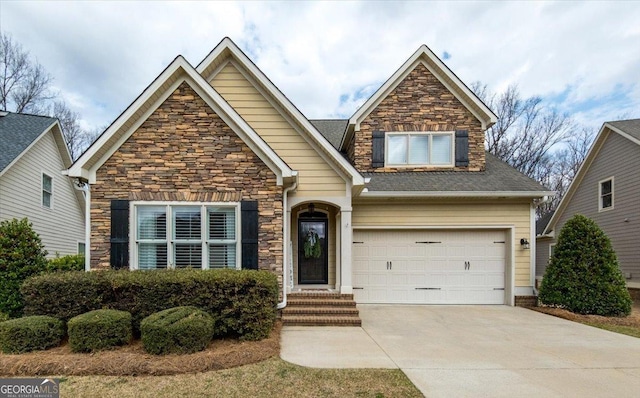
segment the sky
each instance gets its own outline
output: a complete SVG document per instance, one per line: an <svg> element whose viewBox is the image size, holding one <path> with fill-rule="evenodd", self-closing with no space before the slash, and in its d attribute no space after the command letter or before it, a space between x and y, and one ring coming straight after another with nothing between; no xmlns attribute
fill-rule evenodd
<svg viewBox="0 0 640 398"><path fill-rule="evenodd" d="M114 121L177 55L182 55L195 67L226 36L230 37L296 106L309 118L347 118L397 70L422 44L427 44L467 86L478 80L496 93L516 83L524 97L540 96L546 104L572 116L579 123L596 130L606 121L640 116L640 1L544 2L540 1L428 2L347 2L285 2L57 1L0 1L0 30L22 45L54 78L54 87L80 117L85 129L99 129Z"/></svg>

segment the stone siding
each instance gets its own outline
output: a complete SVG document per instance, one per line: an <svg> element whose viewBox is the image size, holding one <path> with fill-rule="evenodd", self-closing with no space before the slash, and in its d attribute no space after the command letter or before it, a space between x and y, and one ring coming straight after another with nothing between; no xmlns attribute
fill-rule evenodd
<svg viewBox="0 0 640 398"><path fill-rule="evenodd" d="M110 201L114 199L137 200L209 201L226 201L257 200L259 208L259 267L282 276L282 216L282 187L278 186L276 176L198 95L184 82L123 144L97 171L97 182L91 188L91 268L108 268L110 260Z"/></svg>
<svg viewBox="0 0 640 398"><path fill-rule="evenodd" d="M484 171L485 165L484 132L480 123L477 119L424 65L419 63L409 74L361 123L360 130L355 132L355 139L346 153L359 172L395 172L445 170L451 170L451 168L423 167L394 167L372 168L372 131L394 132L411 131L444 131L469 130L469 167L456 167L455 170L466 171Z"/></svg>

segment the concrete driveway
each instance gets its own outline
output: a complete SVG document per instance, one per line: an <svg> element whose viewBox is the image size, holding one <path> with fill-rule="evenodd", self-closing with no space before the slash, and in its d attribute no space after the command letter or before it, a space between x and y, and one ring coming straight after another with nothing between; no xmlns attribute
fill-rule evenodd
<svg viewBox="0 0 640 398"><path fill-rule="evenodd" d="M287 361L308 367L341 368L400 368L426 397L640 397L640 339L605 331L521 308L502 306L432 306L358 305L363 323L362 328L318 327L284 327L282 334L281 357Z"/></svg>

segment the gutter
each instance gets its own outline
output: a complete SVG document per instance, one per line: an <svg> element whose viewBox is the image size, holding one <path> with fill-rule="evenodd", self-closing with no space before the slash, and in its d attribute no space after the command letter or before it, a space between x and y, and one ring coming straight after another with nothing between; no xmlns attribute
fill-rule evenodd
<svg viewBox="0 0 640 398"><path fill-rule="evenodd" d="M296 173L296 179L293 184L289 187L285 188L283 192L283 266L282 289L283 298L282 302L277 304L277 309L279 310L285 308L287 304L287 281L288 269L287 269L289 261L288 256L288 240L287 233L289 222L287 215L289 213L287 203L288 193L296 189L298 184L297 177Z"/></svg>

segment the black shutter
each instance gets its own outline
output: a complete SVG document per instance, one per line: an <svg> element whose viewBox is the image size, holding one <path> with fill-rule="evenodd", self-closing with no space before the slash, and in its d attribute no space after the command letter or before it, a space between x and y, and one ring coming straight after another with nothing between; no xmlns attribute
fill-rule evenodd
<svg viewBox="0 0 640 398"><path fill-rule="evenodd" d="M384 167L385 151L385 131L372 131L372 167L375 168Z"/></svg>
<svg viewBox="0 0 640 398"><path fill-rule="evenodd" d="M110 262L111 268L118 269L129 268L129 200L111 200L111 228L110 251Z"/></svg>
<svg viewBox="0 0 640 398"><path fill-rule="evenodd" d="M242 269L258 269L258 201L241 201L241 241Z"/></svg>
<svg viewBox="0 0 640 398"><path fill-rule="evenodd" d="M455 167L467 167L469 164L469 154L468 131L466 130L456 130L455 135Z"/></svg>

